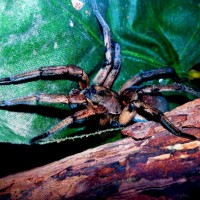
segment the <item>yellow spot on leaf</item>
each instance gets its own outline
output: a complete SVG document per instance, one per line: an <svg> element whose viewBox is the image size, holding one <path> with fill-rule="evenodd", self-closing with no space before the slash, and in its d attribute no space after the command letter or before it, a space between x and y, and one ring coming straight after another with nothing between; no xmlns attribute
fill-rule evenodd
<svg viewBox="0 0 200 200"><path fill-rule="evenodd" d="M196 79L200 79L200 72L196 70L193 69L189 71L188 75L190 80Z"/></svg>

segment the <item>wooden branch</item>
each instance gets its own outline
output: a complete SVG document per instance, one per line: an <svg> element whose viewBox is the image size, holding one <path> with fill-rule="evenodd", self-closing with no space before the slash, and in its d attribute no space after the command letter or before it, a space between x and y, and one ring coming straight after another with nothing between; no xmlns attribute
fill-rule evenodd
<svg viewBox="0 0 200 200"><path fill-rule="evenodd" d="M0 199L91 199L152 199L160 197L165 198L181 198L191 196L200 187L200 153L199 149L200 145L200 140L192 141L172 135L157 123L150 122L144 123L137 123L121 131L125 134L141 140L137 141L129 137L119 141L108 144L68 157L56 162L18 174L8 176L0 179ZM194 134L199 138L200 136L200 98L181 106L166 114L176 125L187 133Z"/></svg>

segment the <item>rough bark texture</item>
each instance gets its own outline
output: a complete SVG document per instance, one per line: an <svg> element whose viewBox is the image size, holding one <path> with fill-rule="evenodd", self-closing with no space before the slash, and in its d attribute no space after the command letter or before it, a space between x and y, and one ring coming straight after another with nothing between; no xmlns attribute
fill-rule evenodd
<svg viewBox="0 0 200 200"><path fill-rule="evenodd" d="M108 144L68 157L56 162L28 171L8 176L0 179L0 199L82 199L134 199L175 198L183 199L199 193L200 181L200 140L192 141L172 135L156 122L147 122L145 123L137 123L121 131L125 134L138 139L137 141L129 137L119 141ZM199 139L200 135L200 98L175 109L166 115L181 129L190 134L195 134Z"/></svg>

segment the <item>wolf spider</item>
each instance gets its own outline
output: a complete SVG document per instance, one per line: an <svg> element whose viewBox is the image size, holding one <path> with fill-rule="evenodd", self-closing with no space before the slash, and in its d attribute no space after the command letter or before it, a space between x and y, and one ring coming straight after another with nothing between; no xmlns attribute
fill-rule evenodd
<svg viewBox="0 0 200 200"><path fill-rule="evenodd" d="M0 79L0 84L12 84L51 77L68 79L79 82L79 89L73 89L68 95L52 94L44 94L44 93L13 99L0 101L0 107L7 107L24 104L25 105L35 105L40 102L69 104L71 107L83 105L83 109L66 118L46 132L31 139L30 144L35 143L47 137L56 133L62 129L74 123L84 121L92 117L96 117L100 126L110 125L111 126L125 126L131 123L139 111L147 114L160 123L169 131L175 135L193 140L198 139L194 136L183 132L174 126L164 114L155 107L155 103L152 103L149 99L150 95L154 95L163 92L177 91L180 92L187 92L200 98L200 93L182 84L176 83L169 85L154 85L138 86L142 81L161 77L172 76L176 82L180 82L181 81L172 67L168 67L159 69L155 69L139 73L125 83L121 88L118 93L112 90L110 90L121 68L121 64L120 45L116 42L112 41L109 27L100 13L95 0L91 0L94 14L102 28L105 48L105 64L96 75L91 85L88 77L84 70L75 65L42 67L42 68L35 70ZM155 96L154 101L157 101Z"/></svg>

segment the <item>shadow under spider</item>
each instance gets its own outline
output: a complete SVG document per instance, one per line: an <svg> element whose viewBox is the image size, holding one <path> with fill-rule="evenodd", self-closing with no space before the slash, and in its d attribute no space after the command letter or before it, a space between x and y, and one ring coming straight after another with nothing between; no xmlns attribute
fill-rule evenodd
<svg viewBox="0 0 200 200"><path fill-rule="evenodd" d="M13 112L20 112L36 114L46 117L55 118L62 120L72 115L77 111L81 109L82 109L83 106L79 106L78 108L69 109L66 105L66 108L61 108L53 107L49 105L14 105L16 106L8 107L2 107L1 110L5 110ZM91 116L89 119L81 123L75 123L70 125L65 129L70 128L78 128L82 127L84 129L82 130L77 130L76 135L85 135L88 133L92 133L109 128L109 126L101 127L99 127L99 119L101 119L97 116ZM92 127L91 125L92 123Z"/></svg>
<svg viewBox="0 0 200 200"><path fill-rule="evenodd" d="M13 112L20 112L29 113L33 113L47 117L62 119L67 117L72 114L73 114L75 109L71 110L66 108L59 108L46 105L14 105L16 106L8 107L2 107L1 110L5 110Z"/></svg>

